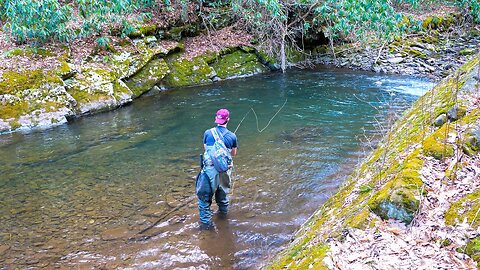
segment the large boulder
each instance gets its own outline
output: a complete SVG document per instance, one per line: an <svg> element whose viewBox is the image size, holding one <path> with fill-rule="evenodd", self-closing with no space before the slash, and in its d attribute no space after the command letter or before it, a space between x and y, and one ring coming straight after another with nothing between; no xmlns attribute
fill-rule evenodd
<svg viewBox="0 0 480 270"><path fill-rule="evenodd" d="M261 63L255 53L246 52L242 50L236 50L234 52L220 56L217 61L216 61L211 65L216 72L218 77L222 79L226 79L238 77L251 75L268 71L268 68Z"/></svg>
<svg viewBox="0 0 480 270"><path fill-rule="evenodd" d="M155 37L146 37L142 39L132 40L133 47L123 47L124 51L114 54L109 58L108 63L112 68L117 78L121 79L128 78L135 74L145 66L151 60L155 58L155 57L167 55L171 50L176 49L179 45L178 43L174 46L167 48L158 44Z"/></svg>
<svg viewBox="0 0 480 270"><path fill-rule="evenodd" d="M75 101L65 88L62 79L53 71L31 70L21 72L7 71L2 74L0 82L0 103L2 108L0 111L0 132L12 130L20 128L28 128L50 126L67 122L67 117L73 113L71 109Z"/></svg>
<svg viewBox="0 0 480 270"><path fill-rule="evenodd" d="M206 84L212 82L212 78L216 76L216 73L214 69L208 65L206 61L201 57L196 57L190 60L190 59L183 58L179 55L174 55L166 59L168 66L171 71L164 79L166 85L171 87L175 87Z"/></svg>
<svg viewBox="0 0 480 270"><path fill-rule="evenodd" d="M137 73L127 80L126 81L127 85L133 93L135 98L149 90L156 84L162 80L166 75L170 73L170 69L164 59L153 59L144 67Z"/></svg>
<svg viewBox="0 0 480 270"><path fill-rule="evenodd" d="M74 109L77 114L89 114L114 108L125 104L132 101L133 92L127 87L123 81L117 79L115 72L109 71L96 67L84 67L84 69L73 77L65 81L67 90L76 101Z"/></svg>

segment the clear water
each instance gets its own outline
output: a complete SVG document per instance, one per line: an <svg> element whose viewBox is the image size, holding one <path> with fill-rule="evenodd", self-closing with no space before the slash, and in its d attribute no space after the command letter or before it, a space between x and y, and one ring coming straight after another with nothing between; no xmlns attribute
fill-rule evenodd
<svg viewBox="0 0 480 270"><path fill-rule="evenodd" d="M131 105L114 111L80 119L71 124L36 132L0 135L0 268L29 268L130 269L256 269L281 250L298 228L342 183L362 156L372 150L366 138L376 138L395 114L399 114L419 96L433 85L427 81L409 77L389 76L340 70L318 69L289 72L285 74L269 74L223 82L208 86L180 89L152 96L142 97ZM258 132L254 114L250 112L238 128L239 150L235 162L234 186L229 216L225 220L215 217L216 230L199 231L193 179L199 170L198 157L202 150L202 136L204 131L212 126L216 109L226 106L231 112L230 130L234 130L251 107L255 109L261 130L286 101L285 106L262 133ZM158 221L157 225L143 233L138 233Z"/></svg>

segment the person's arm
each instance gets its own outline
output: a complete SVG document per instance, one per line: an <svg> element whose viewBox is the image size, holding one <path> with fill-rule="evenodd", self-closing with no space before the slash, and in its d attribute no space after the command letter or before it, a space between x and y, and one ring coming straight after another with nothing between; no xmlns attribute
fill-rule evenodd
<svg viewBox="0 0 480 270"><path fill-rule="evenodd" d="M235 156L236 156L237 152L237 148L235 147L231 149L231 153L230 151L232 157Z"/></svg>

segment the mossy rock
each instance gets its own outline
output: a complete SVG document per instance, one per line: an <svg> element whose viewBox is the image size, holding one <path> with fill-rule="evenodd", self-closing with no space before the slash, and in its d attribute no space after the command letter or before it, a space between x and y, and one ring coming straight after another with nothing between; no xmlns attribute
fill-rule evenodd
<svg viewBox="0 0 480 270"><path fill-rule="evenodd" d="M468 242L464 250L465 252L465 254L469 255L476 263L477 261L477 269L480 269L480 236L478 236Z"/></svg>
<svg viewBox="0 0 480 270"><path fill-rule="evenodd" d="M471 129L467 131L466 140L466 141L463 147L465 153L471 156L472 156L480 152L480 127L476 127Z"/></svg>
<svg viewBox="0 0 480 270"><path fill-rule="evenodd" d="M287 61L293 63L297 63L305 60L305 57L303 53L299 51L294 49L295 48L290 48L286 50L286 55Z"/></svg>
<svg viewBox="0 0 480 270"><path fill-rule="evenodd" d="M260 63L257 57L254 53L248 53L241 50L237 50L232 53L221 56L218 60L211 65L216 72L218 77L222 79L226 79L240 76L251 75L268 71L268 70L264 65Z"/></svg>
<svg viewBox="0 0 480 270"><path fill-rule="evenodd" d="M425 139L423 143L423 152L426 156L430 156L436 159L441 160L447 157L452 157L454 154L454 150L453 146L446 141L446 136L448 136L447 131L452 132L452 127L449 125L444 125L436 131Z"/></svg>
<svg viewBox="0 0 480 270"><path fill-rule="evenodd" d="M460 50L459 54L464 56L468 56L476 54L477 50L474 48L467 48Z"/></svg>
<svg viewBox="0 0 480 270"><path fill-rule="evenodd" d="M212 82L211 78L217 75L216 74L215 70L209 66L201 56L188 60L180 57L180 55L172 55L174 56L166 57L166 61L171 72L166 76L163 80L167 86L175 87L197 85L207 84Z"/></svg>
<svg viewBox="0 0 480 270"><path fill-rule="evenodd" d="M99 68L89 67L83 70L72 78L65 81L67 90L76 101L75 110L78 114L89 114L101 111L109 110L127 103L131 101L133 94L127 86L121 81L117 79L115 74L116 73Z"/></svg>
<svg viewBox="0 0 480 270"><path fill-rule="evenodd" d="M2 75L0 82L0 94L12 94L28 89L37 89L45 83L63 85L62 79L55 74L51 72L44 72L44 70L39 69L35 70L28 70L20 72L10 71L5 71Z"/></svg>
<svg viewBox="0 0 480 270"><path fill-rule="evenodd" d="M448 120L455 121L465 116L466 112L466 107L462 106L458 106L456 105L448 110L447 113Z"/></svg>
<svg viewBox="0 0 480 270"><path fill-rule="evenodd" d="M345 220L345 226L351 228L364 229L370 227L375 224L374 223L375 219L370 217L370 213L371 213L367 207L366 207L362 209L362 210L355 213L349 217Z"/></svg>
<svg viewBox="0 0 480 270"><path fill-rule="evenodd" d="M419 205L419 198L422 194L422 188L423 184L419 172L423 165L423 161L419 156L419 151L415 151L402 163L400 172L384 185L384 187L377 191L368 202L370 209L384 220L389 219L395 219L408 224L413 220L414 214L418 209Z"/></svg>
<svg viewBox="0 0 480 270"><path fill-rule="evenodd" d="M427 55L419 50L417 49L416 49L411 48L406 51L407 53L408 54L412 56L424 59L428 58L427 57Z"/></svg>
<svg viewBox="0 0 480 270"><path fill-rule="evenodd" d="M139 96L150 89L156 84L162 80L170 71L167 64L164 59L155 59L151 61L137 73L128 79L126 82L127 85L133 93L135 98Z"/></svg>
<svg viewBox="0 0 480 270"><path fill-rule="evenodd" d="M151 60L154 54L151 50L147 49L140 54L136 54L129 52L116 53L111 57L109 62L112 66L112 68L115 72L117 78L122 79L127 78L131 76L136 73Z"/></svg>
<svg viewBox="0 0 480 270"><path fill-rule="evenodd" d="M138 39L133 41L133 43L135 46L135 51L124 51L120 53L116 53L112 55L108 58L108 64L111 65L111 69L115 72L116 77L119 79L124 79L128 78L132 76L145 66L151 60L161 56L165 56L170 53L170 49L168 49L160 45L155 42L150 42L149 39ZM175 50L182 45L178 44L171 50Z"/></svg>
<svg viewBox="0 0 480 270"><path fill-rule="evenodd" d="M47 71L39 70L33 70L20 72L5 71L2 76L0 84L0 103L1 107L0 114L0 119L2 119L2 131L24 127L31 128L40 125L45 126L52 122L66 122L65 116L71 113L70 109L73 98L66 92L62 79L56 74L54 70Z"/></svg>
<svg viewBox="0 0 480 270"><path fill-rule="evenodd" d="M43 57L49 57L56 56L56 54L52 51L48 49L42 48L35 48L28 47L24 49L20 48L15 48L11 50L4 52L3 55L7 57L21 56L26 57L38 56Z"/></svg>
<svg viewBox="0 0 480 270"><path fill-rule="evenodd" d="M60 64L61 65L57 67L56 72L63 80L67 79L73 76L75 72L74 65L65 61L61 61Z"/></svg>
<svg viewBox="0 0 480 270"><path fill-rule="evenodd" d="M274 57L272 57L265 53L257 50L255 53L260 62L261 63L267 67L272 71L276 71L280 69L280 65L279 65Z"/></svg>
<svg viewBox="0 0 480 270"><path fill-rule="evenodd" d="M137 26L135 30L128 34L128 37L133 38L137 38L146 36L155 35L157 31L158 27L157 25L153 24L146 24L148 25L143 25Z"/></svg>
<svg viewBox="0 0 480 270"><path fill-rule="evenodd" d="M452 204L445 214L445 224L453 226L459 222L463 222L465 221L472 225L473 228L478 228L480 225L480 218L479 214L480 206L480 189L478 189L472 193L465 196Z"/></svg>

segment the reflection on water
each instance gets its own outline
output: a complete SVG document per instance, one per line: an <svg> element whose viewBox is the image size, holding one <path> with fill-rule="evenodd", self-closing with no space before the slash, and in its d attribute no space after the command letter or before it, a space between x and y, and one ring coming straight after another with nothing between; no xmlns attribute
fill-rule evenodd
<svg viewBox="0 0 480 270"><path fill-rule="evenodd" d="M51 268L58 267L92 269L253 269L260 266L287 243L295 230L337 189L362 155L371 150L361 141L382 131L389 115L400 112L417 97L412 95L426 91L432 84L418 79L333 70L314 70L264 75L201 87L180 89L159 95L141 98L132 105L115 111L81 119L72 124L26 134L0 134L0 216L0 268ZM230 109L232 118L229 128L234 130L251 107L259 117L259 125L262 129L287 98L287 104L264 132L258 133L255 119L251 112L238 128L239 154L235 160L234 186L229 217L223 220L215 217L216 228L212 231L199 231L197 223L198 217L194 187L194 178L198 171L198 157L202 149L202 133L212 125L215 111L223 106Z"/></svg>

